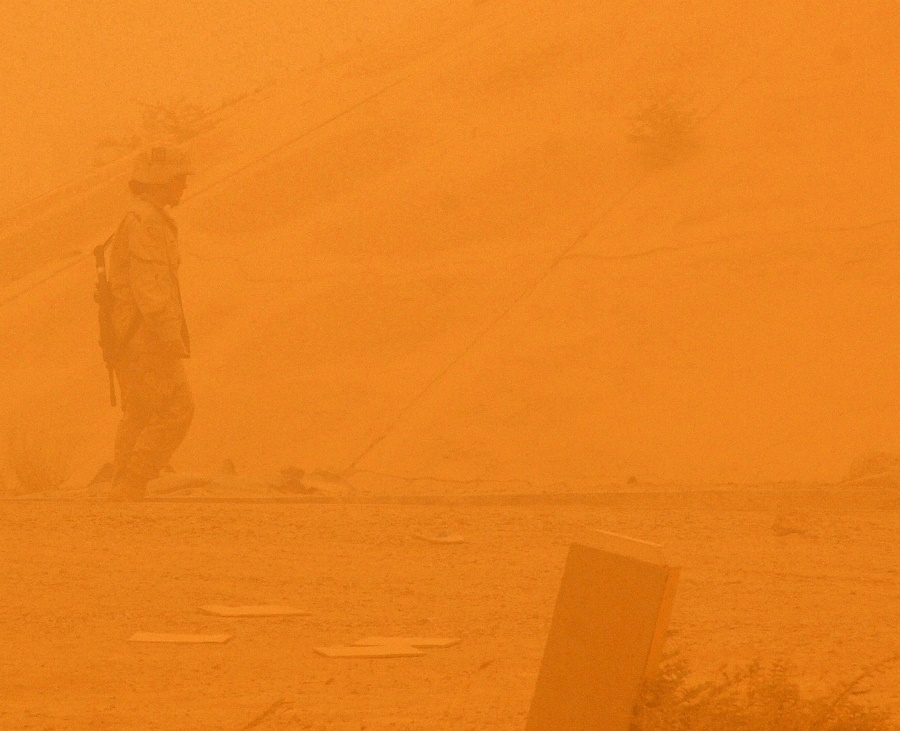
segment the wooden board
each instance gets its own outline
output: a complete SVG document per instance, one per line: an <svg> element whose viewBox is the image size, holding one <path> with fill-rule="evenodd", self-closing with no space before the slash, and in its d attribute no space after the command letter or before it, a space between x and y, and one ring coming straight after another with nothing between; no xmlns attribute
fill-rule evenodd
<svg viewBox="0 0 900 731"><path fill-rule="evenodd" d="M320 647L314 649L319 654L331 658L395 658L423 656L425 653L421 650L414 647L397 645L369 647L357 646L342 646Z"/></svg>
<svg viewBox="0 0 900 731"><path fill-rule="evenodd" d="M452 545L466 543L465 538L458 534L448 534L428 535L419 533L415 533L411 536L419 540L435 544L441 544Z"/></svg>
<svg viewBox="0 0 900 731"><path fill-rule="evenodd" d="M233 636L226 634L180 634L160 633L138 632L128 638L128 642L145 643L192 644L224 644L231 640Z"/></svg>
<svg viewBox="0 0 900 731"><path fill-rule="evenodd" d="M310 613L290 606L265 605L228 606L222 605L207 605L200 607L200 611L207 614L224 617L275 617L298 616L309 616Z"/></svg>
<svg viewBox="0 0 900 731"><path fill-rule="evenodd" d="M397 645L418 648L446 648L459 644L461 640L457 638L425 637L368 637L355 642L353 646L363 647L386 646L395 646Z"/></svg>
<svg viewBox="0 0 900 731"><path fill-rule="evenodd" d="M571 545L525 731L628 731L642 682L654 672L658 664L672 607L679 570L667 565L660 546L612 534L595 533Z"/></svg>

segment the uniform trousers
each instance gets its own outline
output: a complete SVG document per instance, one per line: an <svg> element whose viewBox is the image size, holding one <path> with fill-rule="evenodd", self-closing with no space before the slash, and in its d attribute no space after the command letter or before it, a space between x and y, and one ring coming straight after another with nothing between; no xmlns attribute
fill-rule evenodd
<svg viewBox="0 0 900 731"><path fill-rule="evenodd" d="M116 369L121 391L123 412L116 435L114 460L117 472L138 480L150 480L156 478L185 438L193 418L194 404L185 371L183 359L167 355L136 353L127 355Z"/></svg>

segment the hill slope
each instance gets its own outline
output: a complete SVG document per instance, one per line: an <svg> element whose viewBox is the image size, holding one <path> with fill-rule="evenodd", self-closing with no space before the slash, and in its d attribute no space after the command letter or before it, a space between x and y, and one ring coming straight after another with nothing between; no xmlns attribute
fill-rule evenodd
<svg viewBox="0 0 900 731"><path fill-rule="evenodd" d="M521 480L568 489L620 479L727 481L834 478L859 451L898 446L897 177L897 10L888 2L852 12L835 3L809 4L804 10L750 9L741 3L530 3L485 2L463 8L369 55L360 55L325 77L289 85L198 147L197 194L179 210L186 257L183 280L197 351L191 365L199 415L178 464L208 469L227 456L249 470L301 467L468 481ZM94 351L89 264L79 259L70 269L6 303L0 312L2 408L19 414L62 407L61 429L92 455L108 440L113 414L103 412L103 374Z"/></svg>

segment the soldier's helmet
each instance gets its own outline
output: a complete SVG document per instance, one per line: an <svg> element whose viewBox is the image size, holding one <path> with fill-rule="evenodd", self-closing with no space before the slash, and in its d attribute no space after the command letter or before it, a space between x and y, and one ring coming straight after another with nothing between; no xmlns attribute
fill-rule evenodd
<svg viewBox="0 0 900 731"><path fill-rule="evenodd" d="M142 151L135 157L132 177L133 181L146 184L165 184L178 177L192 173L190 158L188 152L184 148L173 145L157 145Z"/></svg>

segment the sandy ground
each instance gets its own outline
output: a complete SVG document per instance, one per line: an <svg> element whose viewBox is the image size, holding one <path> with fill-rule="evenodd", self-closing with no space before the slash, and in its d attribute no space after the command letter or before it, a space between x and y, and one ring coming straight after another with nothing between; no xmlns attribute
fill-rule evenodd
<svg viewBox="0 0 900 731"><path fill-rule="evenodd" d="M568 544L585 528L602 528L662 543L684 570L668 647L680 649L701 675L730 660L788 658L813 690L851 679L864 667L900 651L900 594L897 490L883 487L705 492L665 492L596 496L592 504L478 505L464 499L445 505L149 503L129 506L85 501L0 503L0 591L4 597L0 630L0 728L69 731L111 729L242 729L274 704L279 704L255 729L522 729L540 661ZM459 636L462 644L412 659L340 661L317 656L313 647L348 642L373 634ZM237 620L205 616L196 610L205 603L290 603L312 612L309 618ZM229 645L198 647L133 645L125 641L135 631L233 633ZM889 708L900 701L897 667L877 678L867 699ZM412 532L461 532L466 544L443 546L416 541Z"/></svg>

